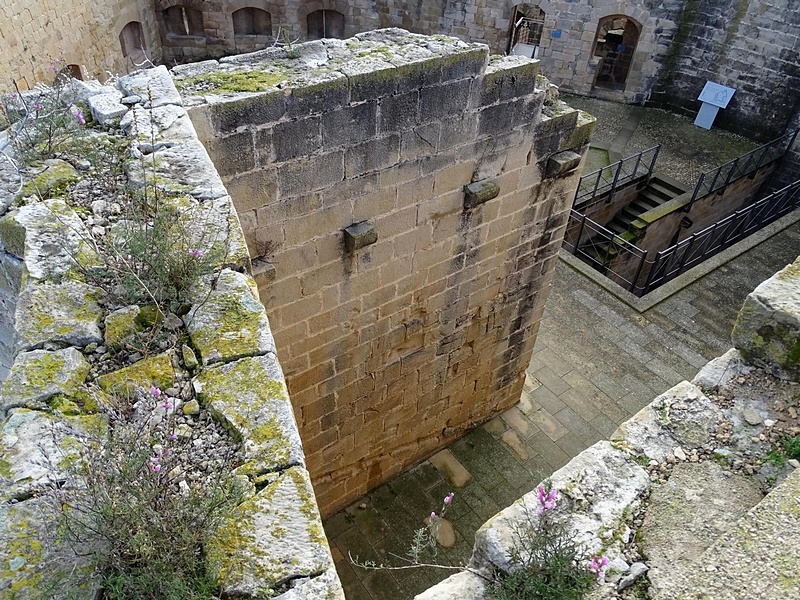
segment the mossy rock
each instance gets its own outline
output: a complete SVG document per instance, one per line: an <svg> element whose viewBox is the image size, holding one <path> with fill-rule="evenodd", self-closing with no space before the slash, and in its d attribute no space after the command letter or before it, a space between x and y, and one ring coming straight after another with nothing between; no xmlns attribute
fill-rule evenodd
<svg viewBox="0 0 800 600"><path fill-rule="evenodd" d="M16 197L17 200L23 199L29 196L35 196L41 198L49 198L63 196L68 185L79 180L78 172L71 164L59 159L51 159L46 161L39 167L33 167L34 170L39 171L26 182Z"/></svg>
<svg viewBox="0 0 800 600"><path fill-rule="evenodd" d="M232 516L217 530L208 547L207 562L210 571L219 578L223 596L269 597L279 590L284 581L320 573L329 569L333 564L307 471L300 467L293 467L278 475L253 498L241 504Z"/></svg>
<svg viewBox="0 0 800 600"><path fill-rule="evenodd" d="M128 397L135 393L137 389L146 390L153 386L163 389L170 387L175 380L175 374L170 355L166 353L143 359L129 366L101 376L97 378L97 382L103 391L110 394Z"/></svg>
<svg viewBox="0 0 800 600"><path fill-rule="evenodd" d="M247 466L242 473L252 477L290 465L304 464L304 457L292 407L280 368L274 355L243 358L234 362L204 369L192 380L199 401L205 407L242 442Z"/></svg>
<svg viewBox="0 0 800 600"><path fill-rule="evenodd" d="M81 353L73 347L62 350L54 351L37 350L23 353L18 355L7 378L2 387L2 398L0 398L0 412L5 412L12 407L32 406L47 401L54 396L59 395L66 399L81 394L80 388L89 372L90 366Z"/></svg>

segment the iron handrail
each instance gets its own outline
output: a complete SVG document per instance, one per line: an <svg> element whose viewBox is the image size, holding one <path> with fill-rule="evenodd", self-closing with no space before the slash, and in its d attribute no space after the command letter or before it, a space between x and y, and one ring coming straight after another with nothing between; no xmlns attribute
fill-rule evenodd
<svg viewBox="0 0 800 600"><path fill-rule="evenodd" d="M661 147L659 144L605 167L585 175L580 178L572 206L585 208L592 205L587 202L599 195L605 195L608 191L608 196L603 198L607 203L612 199L618 187L638 177L645 176L645 184L649 182ZM652 153L646 172L640 172L640 166L647 161L645 157L648 153ZM629 167L631 163L635 163L631 171L626 173L625 166ZM587 204L582 204L585 200Z"/></svg>
<svg viewBox="0 0 800 600"><path fill-rule="evenodd" d="M772 141L700 175L689 203L683 207L683 212L689 212L697 199L704 197L718 190L723 190L734 181L756 172L759 168L780 158L791 148L800 131L799 128ZM786 142L784 147L774 154L774 149L782 146ZM720 176L725 173L721 181ZM707 184L710 178L711 184Z"/></svg>

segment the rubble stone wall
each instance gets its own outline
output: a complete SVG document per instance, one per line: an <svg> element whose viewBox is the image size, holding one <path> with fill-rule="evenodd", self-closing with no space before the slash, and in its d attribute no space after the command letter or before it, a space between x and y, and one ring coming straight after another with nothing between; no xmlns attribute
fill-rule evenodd
<svg viewBox="0 0 800 600"><path fill-rule="evenodd" d="M546 80L536 78L538 63L522 57L488 60L488 48L450 38L420 36L390 28L343 41L310 42L296 47L293 57L274 50L173 70L192 119L231 193L251 249L261 297L267 307L304 443L308 464L323 513L331 513L518 400L555 265L583 156L565 150L584 151L594 120L556 101L544 107ZM234 69L245 69L275 83L264 92L218 95L196 91L226 75L236 80Z"/></svg>

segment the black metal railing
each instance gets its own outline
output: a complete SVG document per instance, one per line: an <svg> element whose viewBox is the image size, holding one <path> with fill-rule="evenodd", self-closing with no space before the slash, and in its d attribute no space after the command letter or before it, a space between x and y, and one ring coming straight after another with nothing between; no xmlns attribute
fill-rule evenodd
<svg viewBox="0 0 800 600"><path fill-rule="evenodd" d="M580 259L630 291L634 291L641 274L647 256L647 252L628 242L582 213L573 209L568 223L563 246Z"/></svg>
<svg viewBox="0 0 800 600"><path fill-rule="evenodd" d="M661 145L657 145L618 162L583 176L580 178L573 204L575 208L585 208L592 205L591 200L599 196L603 196L603 200L610 201L618 187L636 178L646 176L645 185L651 176Z"/></svg>
<svg viewBox="0 0 800 600"><path fill-rule="evenodd" d="M676 277L686 271L800 206L800 180L732 214L709 227L692 235L672 247L657 253L649 272L646 283L636 295L643 295Z"/></svg>
<svg viewBox="0 0 800 600"><path fill-rule="evenodd" d="M712 170L701 174L696 185L689 203L682 209L688 213L696 200L719 190L723 190L733 181L754 173L760 168L782 157L792 146L800 130L798 129L782 136Z"/></svg>

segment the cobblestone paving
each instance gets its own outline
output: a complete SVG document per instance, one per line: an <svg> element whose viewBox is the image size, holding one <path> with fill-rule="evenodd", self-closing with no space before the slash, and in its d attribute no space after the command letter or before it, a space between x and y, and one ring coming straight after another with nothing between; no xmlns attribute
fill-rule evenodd
<svg viewBox="0 0 800 600"><path fill-rule="evenodd" d="M463 564L471 554L474 532L485 520L521 496L579 452L600 439L607 439L615 428L660 393L684 379L692 378L700 366L730 348L730 332L746 293L800 254L800 222L715 270L644 313L639 313L564 264L559 263L520 403L453 444L449 450L471 475L470 482L458 490L449 513L457 541L452 548L440 548L435 561L441 564ZM441 508L442 499L453 489L446 476L428 461L391 481L324 522L348 600L406 600L452 573L431 568L396 571L372 571L353 566L347 556L389 564L401 564L392 554L403 556L426 515ZM682 151L666 155L679 157Z"/></svg>

